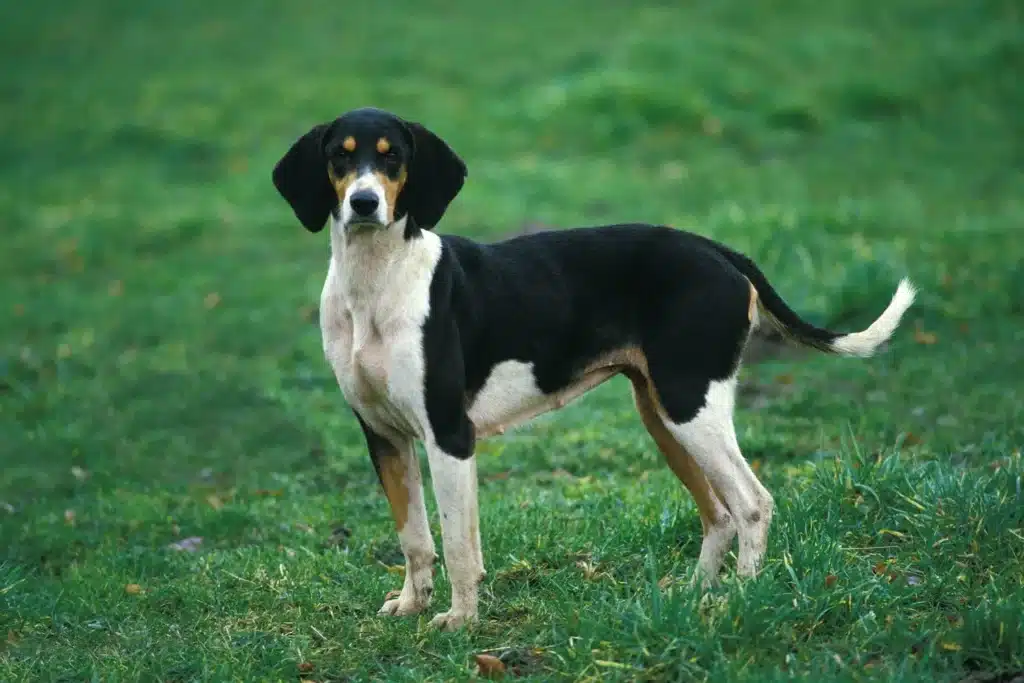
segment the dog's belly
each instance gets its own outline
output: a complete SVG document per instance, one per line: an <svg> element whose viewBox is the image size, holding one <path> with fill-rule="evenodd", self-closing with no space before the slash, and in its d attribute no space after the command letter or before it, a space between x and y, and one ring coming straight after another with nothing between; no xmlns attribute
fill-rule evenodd
<svg viewBox="0 0 1024 683"><path fill-rule="evenodd" d="M575 381L551 394L544 394L537 385L532 363L508 360L494 366L484 385L475 397L469 409L469 416L474 425L477 438L484 438L503 433L507 429L523 424L544 413L559 409L584 393L597 386L621 371L621 367L610 365L590 369Z"/></svg>

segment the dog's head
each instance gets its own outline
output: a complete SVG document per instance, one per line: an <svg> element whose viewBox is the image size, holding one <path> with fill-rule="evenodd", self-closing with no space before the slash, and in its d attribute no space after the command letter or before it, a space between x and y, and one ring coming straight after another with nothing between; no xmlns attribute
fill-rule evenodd
<svg viewBox="0 0 1024 683"><path fill-rule="evenodd" d="M387 226L404 217L411 219L414 225L425 228L434 227L463 186L467 171L463 161L443 140L418 123L408 122L388 112L372 108L352 110L331 122L317 125L297 140L275 166L272 176L275 187L288 202L301 223L312 232L320 232L331 213L343 229L370 228Z"/></svg>

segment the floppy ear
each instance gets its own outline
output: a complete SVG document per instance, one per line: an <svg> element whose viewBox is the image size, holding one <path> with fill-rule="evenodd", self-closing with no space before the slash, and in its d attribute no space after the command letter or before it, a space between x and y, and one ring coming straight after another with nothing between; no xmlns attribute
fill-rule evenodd
<svg viewBox="0 0 1024 683"><path fill-rule="evenodd" d="M405 122L413 142L413 155L408 170L408 176L397 202L397 213L410 215L418 227L433 228L440 220L450 203L460 191L467 174L467 168L462 159L440 138L419 123Z"/></svg>
<svg viewBox="0 0 1024 683"><path fill-rule="evenodd" d="M339 202L328 177L326 160L323 148L323 136L329 124L320 124L299 138L273 168L272 179L277 190L290 205L297 218L311 232L321 231L330 213Z"/></svg>

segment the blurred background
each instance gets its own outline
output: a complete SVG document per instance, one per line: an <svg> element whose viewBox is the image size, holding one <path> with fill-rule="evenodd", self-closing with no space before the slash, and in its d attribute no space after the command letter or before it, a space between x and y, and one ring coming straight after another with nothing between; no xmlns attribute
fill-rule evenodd
<svg viewBox="0 0 1024 683"><path fill-rule="evenodd" d="M909 274L924 290L903 337L918 342L902 402L949 397L940 414L977 404L977 420L951 420L938 443L963 445L963 422L972 422L970 441L1007 422L1013 395L987 382L1019 371L1024 202L1022 6L1010 0L963 3L903 0L874 8L853 0L775 3L754 8L743 2L646 3L521 0L513 5L449 1L149 3L92 0L64 2L59 11L39 3L6 4L0 12L0 160L0 220L3 224L0 436L7 498L65 487L70 464L175 483L205 468L288 467L310 450L361 448L320 352L315 308L326 265L326 235L307 235L270 184L270 169L297 136L353 107L375 105L423 123L450 142L469 164L469 181L439 229L489 239L540 228L624 221L667 223L716 237L752 255L793 305L816 322L851 327L873 318L900 276ZM865 397L830 385L823 393L844 410Z"/></svg>
<svg viewBox="0 0 1024 683"><path fill-rule="evenodd" d="M754 257L792 306L815 322L852 330L876 316L904 274L923 291L887 357L868 363L776 358L748 367L740 421L743 449L771 484L793 482L789 465L834 456L842 443L901 444L942 463L985 463L1020 450L1024 335L1024 8L1018 0L925 0L789 2L576 0L331 2L65 0L0 4L0 597L18 598L19 632L50 638L51 599L79 606L83 637L54 652L54 667L100 636L90 612L108 587L161 575L179 595L151 607L172 636L181 613L201 620L223 592L224 573L193 595L189 568L151 554L177 538L196 534L242 563L278 562L277 545L347 538L390 565L401 558L356 425L321 354L316 307L327 264L327 235L306 233L270 183L271 168L299 134L356 106L375 105L422 123L447 140L467 162L470 178L438 229L490 240L531 230L625 221L667 223L720 239ZM516 436L481 446L481 471L507 524L519 519L518 485L551 473L595 473L631 487L646 469L666 492L678 490L635 418L625 386L615 383ZM358 591L367 605L386 589L376 560L366 562L363 588L345 578L329 590ZM94 582L73 589L56 582L73 568ZM693 513L684 523L693 555L699 526Z"/></svg>

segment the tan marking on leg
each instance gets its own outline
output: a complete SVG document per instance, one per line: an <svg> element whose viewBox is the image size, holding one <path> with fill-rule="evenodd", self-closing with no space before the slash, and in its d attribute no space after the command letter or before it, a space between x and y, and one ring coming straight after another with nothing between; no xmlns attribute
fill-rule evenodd
<svg viewBox="0 0 1024 683"><path fill-rule="evenodd" d="M394 222L394 212L397 199L407 179L407 171L404 165L400 170L398 177L396 179L392 179L382 172L375 172L374 174L385 190L385 198L387 205L387 219L389 223Z"/></svg>
<svg viewBox="0 0 1024 683"><path fill-rule="evenodd" d="M728 517L728 512L719 501L706 477L688 452L678 443L665 426L659 414L664 411L658 409L652 386L647 380L634 380L633 385L635 403L644 425L668 463L670 468L691 494L697 506L704 532L708 533L713 527L722 524Z"/></svg>
<svg viewBox="0 0 1024 683"><path fill-rule="evenodd" d="M381 154L386 154L390 150L391 146L390 141L386 137L382 137L377 140L376 147L377 152Z"/></svg>
<svg viewBox="0 0 1024 683"><path fill-rule="evenodd" d="M753 322L757 307L758 294L757 291L752 283L750 283L750 298L748 308L748 322Z"/></svg>
<svg viewBox="0 0 1024 683"><path fill-rule="evenodd" d="M406 463L397 451L379 458L377 462L381 483L387 497L398 532L401 533L407 523L410 497L406 478L407 472Z"/></svg>
<svg viewBox="0 0 1024 683"><path fill-rule="evenodd" d="M352 136L347 136L343 141L342 145L345 150L349 152L355 151L356 147L356 139Z"/></svg>

